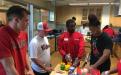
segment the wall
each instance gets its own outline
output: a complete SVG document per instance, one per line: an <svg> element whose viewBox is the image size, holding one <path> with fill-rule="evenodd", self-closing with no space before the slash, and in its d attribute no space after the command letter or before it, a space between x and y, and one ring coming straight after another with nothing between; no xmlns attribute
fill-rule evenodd
<svg viewBox="0 0 121 75"><path fill-rule="evenodd" d="M48 10L53 9L53 7L51 3L47 2L46 2L43 0L23 0L28 3L32 3L42 8L48 9L50 9Z"/></svg>
<svg viewBox="0 0 121 75"><path fill-rule="evenodd" d="M69 19L71 19L74 15L76 17L76 21L77 25L80 25L81 23L82 16L81 18L82 14L81 16L82 12L81 8L76 6L75 7L67 6L58 7L60 6L56 7L56 23L59 24L65 24L66 20Z"/></svg>
<svg viewBox="0 0 121 75"><path fill-rule="evenodd" d="M27 6L28 3L30 3L34 4L34 7L38 8L42 8L51 10L55 10L53 9L54 7L54 1L50 2L52 1L39 0L5 0L8 1L20 4L26 6Z"/></svg>
<svg viewBox="0 0 121 75"><path fill-rule="evenodd" d="M115 27L121 27L121 16L119 17L120 16L116 16L115 17L114 12L113 10L114 10L112 6L110 17L110 23Z"/></svg>
<svg viewBox="0 0 121 75"><path fill-rule="evenodd" d="M105 26L110 24L109 20L110 16L110 7L112 6L108 5L104 5L103 8L102 13L101 24L101 28L104 28Z"/></svg>
<svg viewBox="0 0 121 75"><path fill-rule="evenodd" d="M4 12L0 12L0 22L1 20L3 24L6 24L6 13Z"/></svg>
<svg viewBox="0 0 121 75"><path fill-rule="evenodd" d="M81 24L82 16L82 10L80 10L84 7L74 6L76 7L67 6L63 6L59 7L60 6L56 7L56 24L58 25L62 25L62 26L65 25L66 20L72 17L73 16L74 16L78 19L76 21L77 25L80 25ZM104 21L103 24L111 24L115 27L121 27L121 17L117 16L119 17L114 16L114 13L112 12L115 12L112 6L110 12L108 12L110 14L107 14L107 13L106 14L107 10L103 11L102 13L106 13L105 15L102 14L102 16L101 18L104 19L102 18L103 16L107 16L108 15L107 21L108 20L107 22L105 19L106 23ZM60 27L61 27L61 26L57 26Z"/></svg>

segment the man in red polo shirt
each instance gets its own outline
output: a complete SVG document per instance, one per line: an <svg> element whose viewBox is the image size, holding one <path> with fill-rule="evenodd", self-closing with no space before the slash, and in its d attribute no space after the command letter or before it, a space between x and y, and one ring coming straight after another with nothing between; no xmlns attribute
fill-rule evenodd
<svg viewBox="0 0 121 75"><path fill-rule="evenodd" d="M21 49L22 50L20 46L20 42L18 37L21 30L25 30L27 27L28 21L28 17L29 13L26 9L21 7L22 6L14 6L10 7L7 11L7 15L8 25L0 28L0 75L25 75L25 72L24 61L26 61L25 59L23 62L23 59L24 55L23 57L22 53ZM28 74L31 75L33 74Z"/></svg>
<svg viewBox="0 0 121 75"><path fill-rule="evenodd" d="M19 45L21 49L22 59L24 60L22 60L24 64L25 72L27 74L32 74L33 73L34 74L32 70L29 62L30 60L28 54L28 50L27 52L28 48L28 43L27 45L28 41L28 35L26 31L20 31L20 33L18 37L19 39ZM25 26L26 28L26 25Z"/></svg>
<svg viewBox="0 0 121 75"><path fill-rule="evenodd" d="M82 57L83 56L85 51L84 50L84 40L83 35L77 32L75 32L75 28L76 24L74 20L70 19L66 21L66 24L67 32L62 33L58 39L58 48L61 55L62 55L63 61L64 62L66 63L69 62L73 63L73 66L75 66L79 65L79 61Z"/></svg>
<svg viewBox="0 0 121 75"><path fill-rule="evenodd" d="M19 43L20 41L19 45L20 45L23 58L21 59L23 59L25 68L27 65L26 66L27 62L25 61L24 60L26 60L27 52L28 46L27 42L28 44L28 36L26 32L25 31L21 31L19 35Z"/></svg>

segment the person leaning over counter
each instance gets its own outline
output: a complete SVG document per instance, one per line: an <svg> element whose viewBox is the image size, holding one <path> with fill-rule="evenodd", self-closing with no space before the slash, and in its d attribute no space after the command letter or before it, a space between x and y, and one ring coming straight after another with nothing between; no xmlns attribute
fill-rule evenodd
<svg viewBox="0 0 121 75"><path fill-rule="evenodd" d="M83 57L85 52L84 47L84 40L83 35L78 32L75 32L75 28L76 24L74 20L70 19L66 21L66 24L67 32L64 32L59 36L58 41L58 48L60 53L62 57L62 61L66 63L66 65L69 61L70 62L74 65L72 66L75 66L79 65L79 62L82 57Z"/></svg>
<svg viewBox="0 0 121 75"><path fill-rule="evenodd" d="M100 72L106 71L110 69L111 62L110 60L110 56L113 45L113 43L110 37L105 33L101 31L101 25L96 15L92 14L91 13L88 17L89 23L89 28L92 34L91 37L91 48L90 61L90 65L89 69L94 69L92 68L100 70Z"/></svg>
<svg viewBox="0 0 121 75"><path fill-rule="evenodd" d="M35 74L36 75L49 75L49 72L53 71L52 70L52 68L50 62L50 48L47 36L46 36L49 31L50 31L52 30L48 28L48 24L45 22L39 22L37 26L38 33L37 34L30 42L29 47L30 57L32 61L32 64L31 65L33 70Z"/></svg>

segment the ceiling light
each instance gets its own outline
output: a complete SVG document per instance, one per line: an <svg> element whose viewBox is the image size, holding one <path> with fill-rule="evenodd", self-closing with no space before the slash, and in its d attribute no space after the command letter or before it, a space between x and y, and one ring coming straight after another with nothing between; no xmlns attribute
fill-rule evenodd
<svg viewBox="0 0 121 75"><path fill-rule="evenodd" d="M109 5L111 3L89 3L89 5Z"/></svg>
<svg viewBox="0 0 121 75"><path fill-rule="evenodd" d="M119 5L119 3L69 3L69 5L74 6L82 6L95 5L111 5L109 4L114 5Z"/></svg>
<svg viewBox="0 0 121 75"><path fill-rule="evenodd" d="M81 6L79 5L83 6L88 5L88 3L69 3L69 5L75 6L73 5L78 5Z"/></svg>

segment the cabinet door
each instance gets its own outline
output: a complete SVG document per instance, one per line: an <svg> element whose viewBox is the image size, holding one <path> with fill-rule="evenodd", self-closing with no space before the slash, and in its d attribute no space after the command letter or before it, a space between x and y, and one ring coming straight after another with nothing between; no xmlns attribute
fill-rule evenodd
<svg viewBox="0 0 121 75"><path fill-rule="evenodd" d="M82 15L82 20L87 20L88 14L88 9L87 8L83 8L82 11L83 12Z"/></svg>
<svg viewBox="0 0 121 75"><path fill-rule="evenodd" d="M96 10L96 14L99 20L101 20L101 15L102 9L101 8L97 8Z"/></svg>
<svg viewBox="0 0 121 75"><path fill-rule="evenodd" d="M102 13L102 8L100 7L83 7L82 12L82 19L81 24L83 24L87 22L88 20L88 15L90 14L94 14L99 18L97 19L101 20L101 13L102 15L101 11Z"/></svg>

